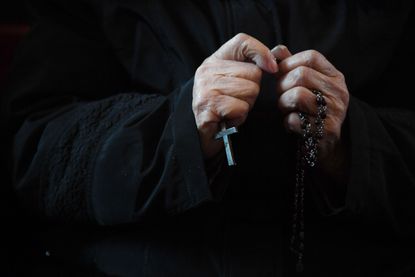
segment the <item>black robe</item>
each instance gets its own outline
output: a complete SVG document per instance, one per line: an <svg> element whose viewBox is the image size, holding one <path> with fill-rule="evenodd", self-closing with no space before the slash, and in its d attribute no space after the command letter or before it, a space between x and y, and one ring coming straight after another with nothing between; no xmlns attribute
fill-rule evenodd
<svg viewBox="0 0 415 277"><path fill-rule="evenodd" d="M12 155L14 188L21 206L26 212L24 230L33 234L21 257L25 266L19 269L40 276L251 276L293 276L294 261L289 248L295 166L296 138L284 130L281 116L276 109L275 78L264 72L260 95L246 122L233 137L237 167L230 169L224 163L204 164L191 106L194 71L204 60L235 34L243 32L255 37L269 47L284 43L294 53L308 49L317 49L345 75L351 98L342 136L348 145L347 194L335 196L344 200L334 208L330 206L330 195L310 184L306 191L305 274L309 276L413 276L415 220L415 105L410 100L413 93L414 38L413 27L413 1L267 1L72 1L50 0L34 3L35 24L18 52L6 99L9 129L13 136Z"/></svg>

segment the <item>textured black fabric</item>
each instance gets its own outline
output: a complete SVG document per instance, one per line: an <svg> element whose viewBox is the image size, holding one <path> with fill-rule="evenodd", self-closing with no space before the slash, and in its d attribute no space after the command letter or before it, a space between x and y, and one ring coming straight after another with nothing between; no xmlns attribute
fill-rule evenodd
<svg viewBox="0 0 415 277"><path fill-rule="evenodd" d="M24 252L23 259L35 276L292 276L294 267L288 248L292 191L294 185L296 140L283 129L281 117L277 110L273 76L264 74L259 97L247 120L233 140L238 166L230 169L220 162L213 178L206 172L191 107L194 72L204 59L237 33L244 32L255 37L270 47L283 43L293 52L314 48L324 54L346 77L351 99L343 135L349 146L350 162L348 185L343 207L327 213L321 211L325 192L314 193L313 187L309 187L306 196L305 275L310 276L410 276L414 273L415 195L415 108L411 100L414 57L413 52L413 5L411 1L176 1L75 1L45 0L33 4L37 20L18 53L5 102L10 132L14 137L12 152L14 188L21 206L32 219L28 223L36 237Z"/></svg>

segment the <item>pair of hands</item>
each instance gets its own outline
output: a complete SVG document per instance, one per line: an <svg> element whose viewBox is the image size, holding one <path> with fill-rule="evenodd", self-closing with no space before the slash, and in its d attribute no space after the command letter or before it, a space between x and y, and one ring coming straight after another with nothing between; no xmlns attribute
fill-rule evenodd
<svg viewBox="0 0 415 277"><path fill-rule="evenodd" d="M223 142L214 140L214 136L220 129L220 121L226 121L229 126L239 126L245 122L249 112L252 108L260 91L260 85L263 71L275 74L277 82L275 92L278 96L278 102L276 106L284 116L284 124L287 131L302 134L298 112L303 112L309 114L311 121L317 113L317 108L314 95L311 90L316 89L321 91L325 98L328 109L325 125L325 134L319 144L319 160L326 160L335 154L341 143L341 128L345 118L349 100L349 95L343 74L339 71L321 54L314 50L308 50L292 55L286 46L280 45L271 50L259 41L248 35L240 33L231 39L223 45L213 54L205 60L197 70L194 78L193 97L192 107L204 154L206 159L213 157L223 148Z"/></svg>

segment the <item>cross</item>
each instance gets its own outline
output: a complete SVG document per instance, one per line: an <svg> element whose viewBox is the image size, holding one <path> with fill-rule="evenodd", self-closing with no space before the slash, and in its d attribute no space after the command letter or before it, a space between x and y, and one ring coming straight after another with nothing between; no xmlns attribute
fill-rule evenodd
<svg viewBox="0 0 415 277"><path fill-rule="evenodd" d="M220 123L221 129L222 130L215 135L215 139L220 139L222 138L224 143L225 149L226 154L228 162L228 166L232 166L237 164L236 163L233 156L232 148L232 144L229 135L233 134L238 132L236 127L227 128L225 122Z"/></svg>

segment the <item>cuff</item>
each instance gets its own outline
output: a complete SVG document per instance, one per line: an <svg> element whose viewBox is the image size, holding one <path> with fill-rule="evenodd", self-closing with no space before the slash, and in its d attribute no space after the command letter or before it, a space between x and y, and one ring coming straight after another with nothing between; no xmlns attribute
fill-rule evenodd
<svg viewBox="0 0 415 277"><path fill-rule="evenodd" d="M346 208L357 213L362 209L361 204L366 202L361 197L369 194L368 190L370 167L370 143L369 128L365 109L362 109L362 105L368 105L352 97L351 96L349 107L349 129L350 149L350 172L346 197Z"/></svg>
<svg viewBox="0 0 415 277"><path fill-rule="evenodd" d="M222 171L227 171L223 161L223 157L216 157L212 160L208 161L204 160L194 116L192 109L193 78L191 80L181 87L175 95L173 121L173 129L175 148L181 173L185 181L190 200L182 209L186 209L197 206L207 201L216 201L221 199L226 189L226 178L219 178L224 172Z"/></svg>
<svg viewBox="0 0 415 277"><path fill-rule="evenodd" d="M357 199L361 195L367 195L362 191L366 186L361 184L367 184L368 178L367 174L369 163L369 152L367 151L369 142L368 132L366 118L364 113L357 102L356 98L351 98L347 116L342 129L342 141L344 149L340 150L346 159L347 163L338 168L346 173L342 173L343 178L336 181L326 176L323 177L318 174L312 175L311 182L312 187L311 192L315 201L318 212L324 216L330 216L339 214L349 210L354 210L358 209L357 205L362 202ZM334 189L333 186L340 186ZM343 182L338 185L339 181Z"/></svg>

